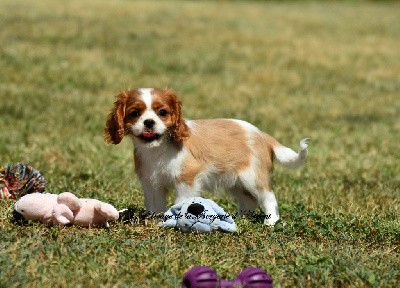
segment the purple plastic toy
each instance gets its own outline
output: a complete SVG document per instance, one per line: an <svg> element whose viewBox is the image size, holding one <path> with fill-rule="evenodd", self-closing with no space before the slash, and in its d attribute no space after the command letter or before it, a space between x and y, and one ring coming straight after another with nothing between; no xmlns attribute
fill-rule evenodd
<svg viewBox="0 0 400 288"><path fill-rule="evenodd" d="M243 270L240 273L234 280L220 280L215 270L209 267L205 266L195 266L188 271L184 276L182 283L182 288L231 288L235 287L252 288L272 288L272 278L263 270L259 268L250 267Z"/></svg>

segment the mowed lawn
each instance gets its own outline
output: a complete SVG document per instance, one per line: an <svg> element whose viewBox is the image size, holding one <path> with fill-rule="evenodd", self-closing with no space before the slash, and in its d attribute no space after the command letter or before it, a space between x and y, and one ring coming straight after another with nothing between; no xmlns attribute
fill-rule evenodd
<svg viewBox="0 0 400 288"><path fill-rule="evenodd" d="M138 212L144 208L142 191L134 172L131 142L127 138L118 146L105 144L103 137L105 120L119 91L136 87L173 88L182 98L184 115L188 118L239 118L254 124L295 150L301 137L311 137L307 167L297 171L289 171L277 165L274 174L274 185L282 220L272 229L250 219L237 218L238 233L187 234L158 228L156 221L140 220L136 213L128 223L116 222L109 229L45 227L36 223L19 225L11 221L14 201L0 201L0 287L179 287L184 273L195 264L212 266L222 278L234 279L243 267L254 266L268 270L276 287L396 287L400 281L400 222L400 3L348 1L343 2L185 1L108 1L102 0L42 1L0 0L0 164L26 162L42 172L48 181L48 192L72 191L81 197L92 197L111 203L119 209L129 207ZM223 194L206 194L233 214L237 205Z"/></svg>

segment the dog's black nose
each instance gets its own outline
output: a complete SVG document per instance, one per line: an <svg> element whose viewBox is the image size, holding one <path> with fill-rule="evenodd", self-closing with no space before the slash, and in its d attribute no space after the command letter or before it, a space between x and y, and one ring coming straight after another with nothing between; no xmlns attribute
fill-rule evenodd
<svg viewBox="0 0 400 288"><path fill-rule="evenodd" d="M189 204L187 211L187 212L196 216L200 215L205 209L204 210L204 206L198 203L194 203L190 205Z"/></svg>
<svg viewBox="0 0 400 288"><path fill-rule="evenodd" d="M154 126L155 122L153 119L146 119L144 122L145 127L148 128L152 128Z"/></svg>

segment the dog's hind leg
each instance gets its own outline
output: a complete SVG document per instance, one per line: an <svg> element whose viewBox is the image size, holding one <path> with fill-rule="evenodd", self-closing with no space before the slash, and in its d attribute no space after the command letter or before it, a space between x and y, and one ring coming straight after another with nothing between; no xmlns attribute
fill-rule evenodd
<svg viewBox="0 0 400 288"><path fill-rule="evenodd" d="M273 226L279 219L279 211L277 201L275 197L274 193L271 189L271 191L266 190L259 193L259 197L258 201L261 209L264 212L265 216L264 224L269 226Z"/></svg>
<svg viewBox="0 0 400 288"><path fill-rule="evenodd" d="M272 227L279 218L278 205L274 193L272 192L271 181L269 177L269 173L272 168L268 165L261 166L255 165L244 171L240 176L241 183L251 197L252 195L256 201L265 215L264 224ZM242 201L245 203L247 201Z"/></svg>
<svg viewBox="0 0 400 288"><path fill-rule="evenodd" d="M236 200L238 204L238 210L239 214L244 215L248 215L252 213L256 209L257 205L257 199L249 192L244 188L242 187L237 187L230 189L230 193Z"/></svg>

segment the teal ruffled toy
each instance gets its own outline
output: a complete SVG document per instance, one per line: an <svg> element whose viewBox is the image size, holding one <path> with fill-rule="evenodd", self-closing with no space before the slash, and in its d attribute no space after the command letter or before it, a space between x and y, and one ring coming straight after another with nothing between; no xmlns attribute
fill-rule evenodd
<svg viewBox="0 0 400 288"><path fill-rule="evenodd" d="M234 219L212 200L199 197L193 197L185 200L172 206L168 211L164 213L164 221L159 225L162 227L168 227L177 229L185 232L196 231L194 232L207 233L217 229L225 232L235 232L237 229Z"/></svg>

